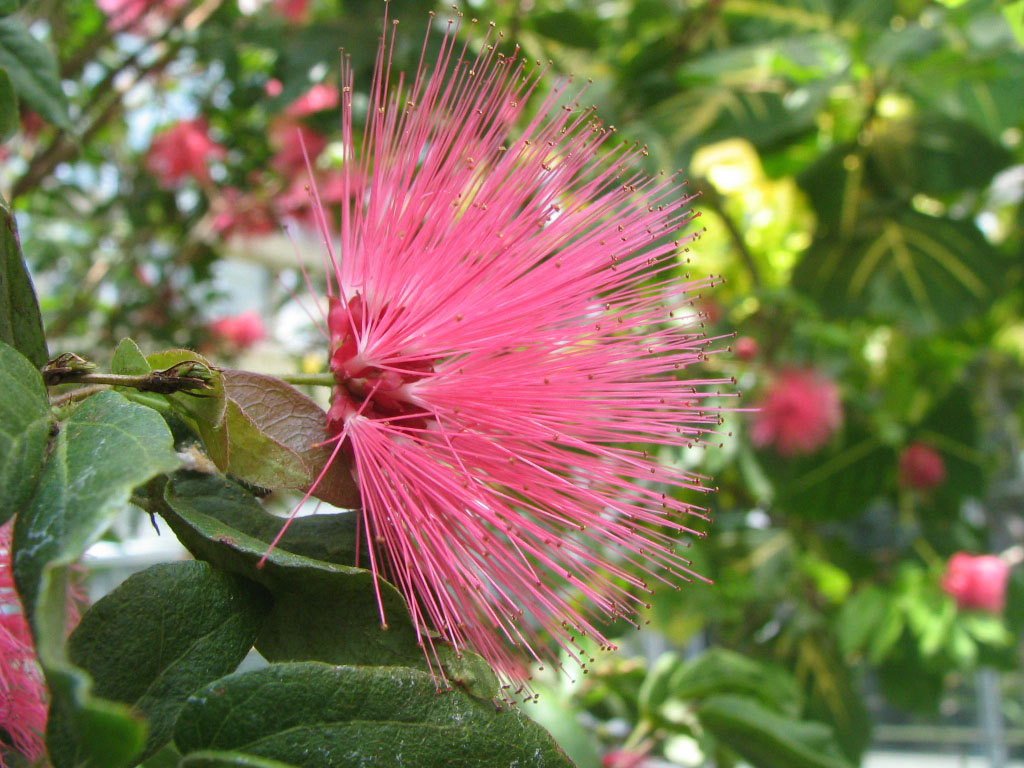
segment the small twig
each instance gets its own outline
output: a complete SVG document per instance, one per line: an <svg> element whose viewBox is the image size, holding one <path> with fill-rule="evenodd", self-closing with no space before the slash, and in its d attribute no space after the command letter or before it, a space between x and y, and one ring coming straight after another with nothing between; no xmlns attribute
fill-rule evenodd
<svg viewBox="0 0 1024 768"><path fill-rule="evenodd" d="M43 382L48 386L71 383L93 385L121 386L158 394L172 394L178 392L194 393L198 390L209 390L213 388L212 381L216 370L197 360L182 361L165 369L137 375L102 373L94 373L95 365L71 353L65 353L48 362L42 370Z"/></svg>
<svg viewBox="0 0 1024 768"><path fill-rule="evenodd" d="M50 403L51 407L58 408L88 397L98 392L108 388L107 385L99 384L95 384L68 391L54 398Z"/></svg>

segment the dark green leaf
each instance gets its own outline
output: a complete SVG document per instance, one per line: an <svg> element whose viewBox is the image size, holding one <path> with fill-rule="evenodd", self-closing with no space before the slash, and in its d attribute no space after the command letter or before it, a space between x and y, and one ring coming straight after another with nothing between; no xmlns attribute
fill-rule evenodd
<svg viewBox="0 0 1024 768"><path fill-rule="evenodd" d="M934 448L942 457L945 469L945 478L937 487L922 495L925 510L941 513L945 517L956 519L959 515L961 501L966 497L983 495L985 457L978 448L979 437L977 420L974 412L972 392L965 386L958 386L938 400L912 434L914 438Z"/></svg>
<svg viewBox="0 0 1024 768"><path fill-rule="evenodd" d="M39 309L33 285L21 253L16 223L13 214L0 198L0 298L0 340L14 347L40 369L49 359Z"/></svg>
<svg viewBox="0 0 1024 768"><path fill-rule="evenodd" d="M14 13L20 7L21 0L0 0L0 17Z"/></svg>
<svg viewBox="0 0 1024 768"><path fill-rule="evenodd" d="M970 221L928 216L906 209L895 215L884 217L861 216L850 220L856 225L846 233L820 232L797 266L792 279L795 287L816 299L829 313L837 315L869 315L933 327L958 323L988 307L999 292L1008 287L1005 270L1000 268L1000 256Z"/></svg>
<svg viewBox="0 0 1024 768"><path fill-rule="evenodd" d="M249 651L271 601L265 591L251 581L213 569L206 563L190 561L156 565L133 576L90 608L67 642L70 662L90 674L94 682L93 693L108 700L128 704L147 719L149 734L145 749L137 759L144 760L170 740L174 722L188 695L202 686L234 670ZM51 720L48 726L48 743L51 755L74 755L74 742L63 723Z"/></svg>
<svg viewBox="0 0 1024 768"><path fill-rule="evenodd" d="M803 722L787 716L780 715L765 707L753 698L735 695L722 695L709 698L698 707L697 716L702 726L719 740L758 768L851 768L851 764L843 757L835 741L832 729L821 723Z"/></svg>
<svg viewBox="0 0 1024 768"><path fill-rule="evenodd" d="M5 141L17 132L19 125L19 117L17 101L17 97L10 79L5 70L0 69L0 142Z"/></svg>
<svg viewBox="0 0 1024 768"><path fill-rule="evenodd" d="M229 432L226 424L227 402L222 378L207 359L193 351L185 349L174 349L148 355L145 360L152 370L164 370L183 362L198 362L208 367L214 374L209 383L213 389L190 392L180 392L166 396L176 414L182 418L201 438L208 454L219 469L224 470L229 464ZM125 350L123 359L140 368L139 373L143 373L140 362L129 350Z"/></svg>
<svg viewBox="0 0 1024 768"><path fill-rule="evenodd" d="M42 469L50 430L55 423L51 415L45 388L39 371L23 356L0 340L0 526L27 503L31 497Z"/></svg>
<svg viewBox="0 0 1024 768"><path fill-rule="evenodd" d="M995 174L1012 164L1011 154L973 125L932 115L923 115L913 120L897 121L880 121L875 128L875 137L869 147L868 157L879 175L901 197L909 199L919 192L934 196L957 192L969 188L981 188L988 184Z"/></svg>
<svg viewBox="0 0 1024 768"><path fill-rule="evenodd" d="M540 11L529 15L530 22L538 33L552 40L571 46L586 49L596 49L601 43L602 21L578 10L563 10L561 11Z"/></svg>
<svg viewBox="0 0 1024 768"><path fill-rule="evenodd" d="M46 46L34 38L23 22L16 18L9 17L0 19L0 68L5 69L21 98L43 117L63 129L70 130L72 126L68 117L67 102L62 89L56 59Z"/></svg>
<svg viewBox="0 0 1024 768"><path fill-rule="evenodd" d="M276 664L258 671L232 675L211 684L188 700L175 728L175 744L184 755L197 750L232 750L308 768L334 768L345 763L423 768L499 768L503 766L572 766L548 734L515 707L500 709L493 702L476 699L458 690L438 691L436 680L428 673L402 667L347 667L308 662L292 664Z"/></svg>
<svg viewBox="0 0 1024 768"><path fill-rule="evenodd" d="M326 414L316 403L280 379L245 371L225 370L222 375L228 400L228 431L230 439L229 472L256 485L274 488L285 487L307 489L319 476L325 465L330 464L312 495L340 507L350 508L359 506L359 493L348 467L348 461L340 453L331 461L333 445L315 447L327 438Z"/></svg>

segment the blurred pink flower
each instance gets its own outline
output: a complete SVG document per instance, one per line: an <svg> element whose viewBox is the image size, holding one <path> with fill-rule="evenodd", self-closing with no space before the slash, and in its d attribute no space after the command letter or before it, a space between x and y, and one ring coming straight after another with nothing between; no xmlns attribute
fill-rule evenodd
<svg viewBox="0 0 1024 768"><path fill-rule="evenodd" d="M97 5L108 17L107 27L113 31L145 31L145 18L150 14L155 18L165 21L171 19L177 11L186 6L190 0L97 0Z"/></svg>
<svg viewBox="0 0 1024 768"><path fill-rule="evenodd" d="M753 359L759 354L759 345L756 339L747 336L736 338L733 344L733 351L735 355L739 360L748 361Z"/></svg>
<svg viewBox="0 0 1024 768"><path fill-rule="evenodd" d="M941 588L954 598L961 609L977 609L993 613L999 613L1003 610L1010 565L995 555L975 555L964 552L957 552L950 558L941 581Z"/></svg>
<svg viewBox="0 0 1024 768"><path fill-rule="evenodd" d="M278 226L273 212L265 201L249 195L234 187L226 187L219 190L219 196L211 204L213 230L222 237L228 238L236 234L246 236L264 235L274 231Z"/></svg>
<svg viewBox="0 0 1024 768"><path fill-rule="evenodd" d="M674 584L697 577L677 549L708 511L689 500L710 490L705 479L676 464L672 448L703 442L720 425L719 407L708 402L723 381L682 377L710 353L691 300L711 279L681 281L676 275L684 241L674 240L694 216L677 177L643 173L643 147L620 141L575 100L586 90L562 81L536 97L537 117L527 117L526 100L539 88L544 69L498 51L493 30L477 46L461 43L451 22L432 65L428 54L412 78L388 73L388 40L382 38L365 139L357 141L353 127L352 70L343 62L342 133L344 156L340 233L325 227L331 274L326 328L336 384L327 420L336 452L349 461L362 493L363 561L397 585L407 599L418 634L428 651L439 636L459 649L470 647L513 678L525 675L521 651L560 664L543 637L549 636L585 665L577 636L608 646L597 620L635 616L654 580Z"/></svg>
<svg viewBox="0 0 1024 768"><path fill-rule="evenodd" d="M942 483L945 477L945 464L943 458L935 449L921 442L914 442L905 448L899 458L898 474L900 484L905 487L923 490L932 488Z"/></svg>
<svg viewBox="0 0 1024 768"><path fill-rule="evenodd" d="M210 181L207 160L223 158L225 154L224 149L209 138L205 120L197 119L189 121L180 121L155 137L145 158L146 166L159 180L164 187L173 187L189 175L206 184Z"/></svg>
<svg viewBox="0 0 1024 768"><path fill-rule="evenodd" d="M305 93L289 105L285 112L287 116L295 118L305 116L329 109L337 108L339 101L339 93L336 87L326 84L315 84Z"/></svg>
<svg viewBox="0 0 1024 768"><path fill-rule="evenodd" d="M265 85L265 93L272 98L279 96L283 90L283 85L279 79L275 78L269 78Z"/></svg>
<svg viewBox="0 0 1024 768"><path fill-rule="evenodd" d="M838 386L831 380L814 369L791 369L780 372L760 403L751 434L752 441L759 449L773 444L780 455L789 456L812 453L824 445L841 422L842 414Z"/></svg>
<svg viewBox="0 0 1024 768"><path fill-rule="evenodd" d="M247 311L236 315L221 317L211 322L208 327L211 333L215 338L240 351L248 348L266 337L266 332L260 316L257 312Z"/></svg>
<svg viewBox="0 0 1024 768"><path fill-rule="evenodd" d="M641 752L626 750L617 750L606 753L601 759L601 768L643 768L648 764L646 752Z"/></svg>
<svg viewBox="0 0 1024 768"><path fill-rule="evenodd" d="M13 523L9 521L0 528L0 731L9 735L13 749L31 762L41 759L45 754L43 739L47 714L47 693L41 672L34 653L31 636L14 587L11 566L11 538ZM0 768L4 765L4 745L0 742Z"/></svg>
<svg viewBox="0 0 1024 768"><path fill-rule="evenodd" d="M293 24L298 24L303 23L307 20L310 0L273 0L272 6L277 13Z"/></svg>
<svg viewBox="0 0 1024 768"><path fill-rule="evenodd" d="M281 174L289 178L304 176L307 172L306 157L303 153L303 146L310 163L314 163L327 144L326 138L314 130L290 120L278 120L271 125L270 132L271 144L277 148L270 160L270 165Z"/></svg>

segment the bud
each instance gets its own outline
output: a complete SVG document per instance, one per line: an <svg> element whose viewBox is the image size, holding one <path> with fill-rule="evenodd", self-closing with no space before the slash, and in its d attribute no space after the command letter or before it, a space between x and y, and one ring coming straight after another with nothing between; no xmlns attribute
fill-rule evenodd
<svg viewBox="0 0 1024 768"><path fill-rule="evenodd" d="M958 552L950 558L941 581L941 588L956 600L958 607L962 609L976 609L996 614L1003 611L1010 566L999 557L992 555L974 555L964 552Z"/></svg>
<svg viewBox="0 0 1024 768"><path fill-rule="evenodd" d="M930 489L942 483L945 478L945 465L942 456L930 446L920 442L914 442L904 449L899 459L898 475L900 484L904 487L922 490Z"/></svg>

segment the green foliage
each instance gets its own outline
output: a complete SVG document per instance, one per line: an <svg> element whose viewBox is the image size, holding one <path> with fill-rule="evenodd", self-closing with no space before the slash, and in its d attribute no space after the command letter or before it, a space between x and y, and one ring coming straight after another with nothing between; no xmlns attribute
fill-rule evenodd
<svg viewBox="0 0 1024 768"><path fill-rule="evenodd" d="M21 254L16 222L6 203L0 200L0 341L12 346L29 359L35 366L40 367L46 362L48 355L36 295Z"/></svg>
<svg viewBox="0 0 1024 768"><path fill-rule="evenodd" d="M253 583L198 562L180 562L154 566L134 576L90 608L68 640L68 660L94 679L93 695L126 704L145 717L149 728L146 746L136 760L144 760L170 740L174 722L187 697L199 687L235 669L251 648L269 601L265 593ZM68 762L74 751L74 740L55 712L48 725L48 748L55 761Z"/></svg>
<svg viewBox="0 0 1024 768"><path fill-rule="evenodd" d="M0 69L5 71L19 96L42 116L63 129L70 130L72 126L68 116L68 107L60 82L56 59L46 46L36 40L20 19L8 16L0 19Z"/></svg>
<svg viewBox="0 0 1024 768"><path fill-rule="evenodd" d="M488 701L478 700L458 690L440 691L430 673L399 667L368 667L334 666L316 662L271 665L265 669L221 678L192 696L176 723L175 744L183 754L203 750L224 750L311 768L332 768L343 761L394 766L484 768L501 765L567 768L572 765L550 737L516 708L500 708Z"/></svg>
<svg viewBox="0 0 1024 768"><path fill-rule="evenodd" d="M40 373L28 360L13 348L0 341L0 524L4 523L31 498L42 467L53 422Z"/></svg>

